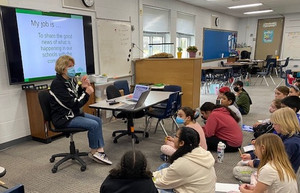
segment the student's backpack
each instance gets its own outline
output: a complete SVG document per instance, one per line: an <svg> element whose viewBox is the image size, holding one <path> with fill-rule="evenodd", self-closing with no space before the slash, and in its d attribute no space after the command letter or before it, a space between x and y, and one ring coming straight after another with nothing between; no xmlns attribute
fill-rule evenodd
<svg viewBox="0 0 300 193"><path fill-rule="evenodd" d="M267 123L265 124L261 124L255 127L253 127L254 134L254 138L256 138L265 133L272 133L274 130L273 125L271 123Z"/></svg>

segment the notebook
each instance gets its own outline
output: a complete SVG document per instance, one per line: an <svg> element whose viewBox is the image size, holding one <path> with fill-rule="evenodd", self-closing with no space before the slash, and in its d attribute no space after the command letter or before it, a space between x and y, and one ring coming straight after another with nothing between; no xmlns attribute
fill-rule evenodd
<svg viewBox="0 0 300 193"><path fill-rule="evenodd" d="M129 100L137 102L138 101L140 97L143 92L149 90L149 86L141 85L137 84L135 87L134 92L132 98L128 99Z"/></svg>
<svg viewBox="0 0 300 193"><path fill-rule="evenodd" d="M136 104L125 104L120 106L121 108L128 109L135 109L140 107L143 106L144 103L146 99L150 92L150 90L149 90L142 92Z"/></svg>

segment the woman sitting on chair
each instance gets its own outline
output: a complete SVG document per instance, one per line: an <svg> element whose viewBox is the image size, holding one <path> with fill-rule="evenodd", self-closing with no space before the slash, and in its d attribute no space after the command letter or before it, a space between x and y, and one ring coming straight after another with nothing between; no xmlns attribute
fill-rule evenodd
<svg viewBox="0 0 300 193"><path fill-rule="evenodd" d="M75 62L72 57L67 55L63 55L56 60L55 70L57 74L51 85L50 94L51 116L53 124L57 128L71 128L77 127L84 128L88 130L88 134L89 146L91 149L89 156L97 162L104 163L111 165L112 163L107 157L104 151L104 143L102 131L102 122L100 118L90 114L82 112L80 108L89 100L89 96L94 92L94 90L86 76L83 76L81 80L81 85L77 81L75 77L75 68L74 66Z"/></svg>

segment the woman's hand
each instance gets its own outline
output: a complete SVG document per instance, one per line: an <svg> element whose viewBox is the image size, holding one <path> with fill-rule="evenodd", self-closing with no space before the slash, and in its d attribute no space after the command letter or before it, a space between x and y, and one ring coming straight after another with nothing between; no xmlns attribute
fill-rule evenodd
<svg viewBox="0 0 300 193"><path fill-rule="evenodd" d="M85 91L86 91L86 94L87 92L90 96L94 91L94 90L92 86L88 86Z"/></svg>
<svg viewBox="0 0 300 193"><path fill-rule="evenodd" d="M174 142L174 138L170 136L167 136L165 140L168 141Z"/></svg>
<svg viewBox="0 0 300 193"><path fill-rule="evenodd" d="M86 88L91 85L89 80L87 76L88 75L84 75L81 79L82 84L82 88Z"/></svg>
<svg viewBox="0 0 300 193"><path fill-rule="evenodd" d="M246 160L251 160L251 155L249 154L243 154L240 156L244 162Z"/></svg>

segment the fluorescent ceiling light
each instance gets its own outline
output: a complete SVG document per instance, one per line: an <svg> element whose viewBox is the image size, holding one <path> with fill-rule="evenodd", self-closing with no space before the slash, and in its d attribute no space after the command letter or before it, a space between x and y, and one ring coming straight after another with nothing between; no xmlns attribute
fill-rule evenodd
<svg viewBox="0 0 300 193"><path fill-rule="evenodd" d="M253 4L248 4L235 6L227 7L230 9L237 9L244 8L255 7L263 5L262 3L257 3Z"/></svg>
<svg viewBox="0 0 300 193"><path fill-rule="evenodd" d="M243 14L255 14L266 13L273 12L273 10L261 10L259 11L246 12Z"/></svg>

